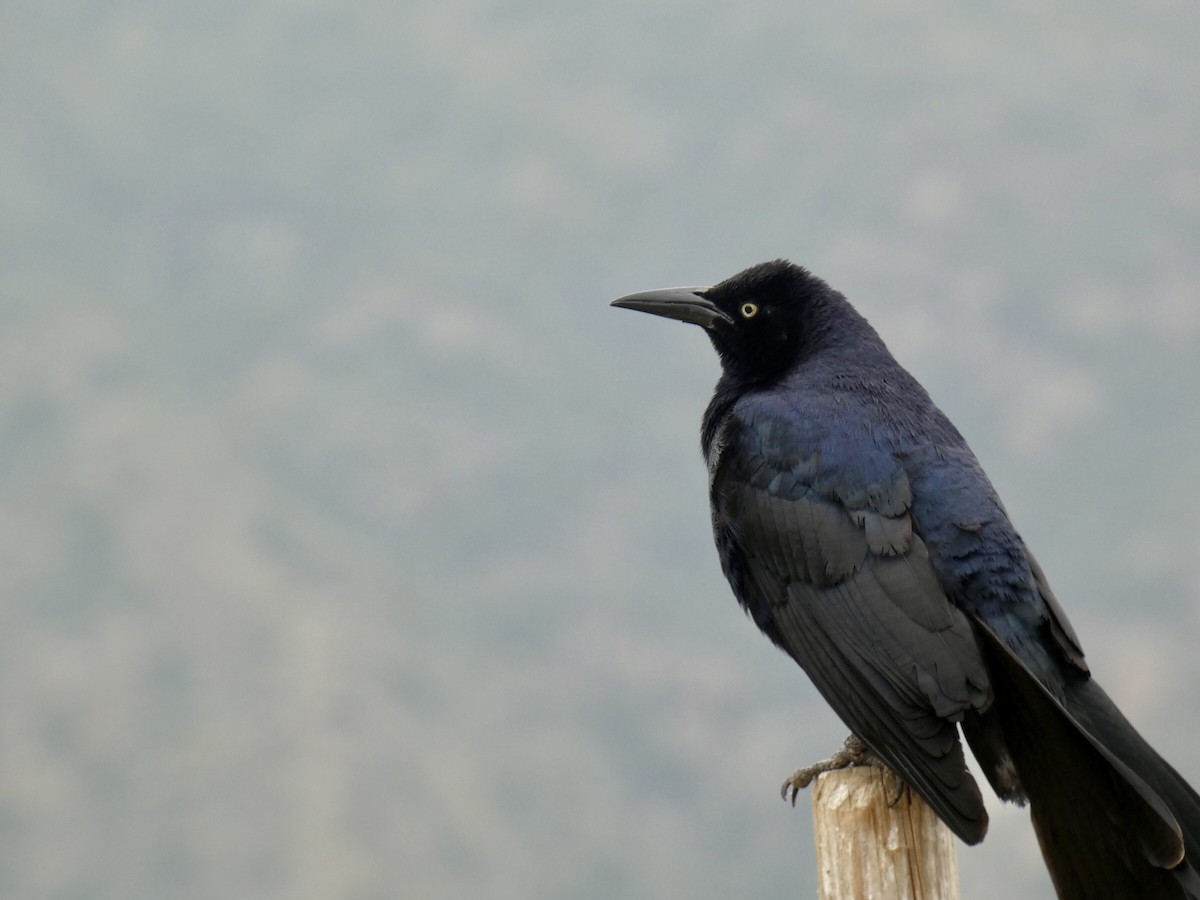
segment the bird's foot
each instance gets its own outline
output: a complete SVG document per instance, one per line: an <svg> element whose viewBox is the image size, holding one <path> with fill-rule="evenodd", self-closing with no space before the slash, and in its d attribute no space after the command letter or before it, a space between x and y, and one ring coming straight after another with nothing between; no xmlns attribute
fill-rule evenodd
<svg viewBox="0 0 1200 900"><path fill-rule="evenodd" d="M789 799L794 807L799 792L810 785L820 774L827 772L855 766L876 766L890 771L884 762L872 752L860 738L852 734L844 742L841 748L828 758L797 770L782 784L781 795L785 801ZM906 785L902 780L894 776L897 786L895 795L889 800L889 807L894 806L902 795Z"/></svg>

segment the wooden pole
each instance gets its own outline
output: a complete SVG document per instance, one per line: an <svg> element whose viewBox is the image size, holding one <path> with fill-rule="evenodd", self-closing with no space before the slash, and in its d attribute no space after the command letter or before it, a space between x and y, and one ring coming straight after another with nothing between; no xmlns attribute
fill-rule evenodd
<svg viewBox="0 0 1200 900"><path fill-rule="evenodd" d="M891 772L874 766L859 766L822 773L814 782L812 797L820 900L959 900L955 838L918 795L905 788L893 806L888 803L896 796L897 782Z"/></svg>

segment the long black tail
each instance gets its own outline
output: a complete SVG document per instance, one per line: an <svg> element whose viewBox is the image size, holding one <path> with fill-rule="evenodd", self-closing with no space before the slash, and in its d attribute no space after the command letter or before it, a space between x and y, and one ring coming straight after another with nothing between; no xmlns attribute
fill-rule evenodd
<svg viewBox="0 0 1200 900"><path fill-rule="evenodd" d="M1200 878L1194 865L1200 862L1200 797L1136 731L1102 689L1083 672L1067 684L1064 702L1058 702L985 625L977 629L987 657L995 698L984 725L964 730L979 758L1001 796L1026 795L1041 849L1059 897L1063 900L1200 900ZM1012 767L1001 764L1006 751ZM1020 787L1012 783L1013 768ZM994 740L1002 735L1002 748Z"/></svg>

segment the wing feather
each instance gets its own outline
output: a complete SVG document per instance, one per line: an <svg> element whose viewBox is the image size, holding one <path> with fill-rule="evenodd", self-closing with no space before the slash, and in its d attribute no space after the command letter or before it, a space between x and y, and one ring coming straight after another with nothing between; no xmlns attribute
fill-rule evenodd
<svg viewBox="0 0 1200 900"><path fill-rule="evenodd" d="M781 471L758 453L749 464L718 465L713 481L714 523L728 553L731 579L739 589L739 598L764 630L805 669L822 695L849 727L931 804L958 835L972 844L983 838L987 821L978 787L967 770L956 725L970 710L986 710L991 696L987 672L968 619L945 596L908 510L912 492L902 468L893 461L887 479L863 479L870 487L851 493L822 481L810 453L803 466Z"/></svg>

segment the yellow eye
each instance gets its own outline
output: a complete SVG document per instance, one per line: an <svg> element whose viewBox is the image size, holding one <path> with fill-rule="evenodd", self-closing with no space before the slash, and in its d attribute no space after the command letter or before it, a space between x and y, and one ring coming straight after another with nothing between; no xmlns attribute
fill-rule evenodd
<svg viewBox="0 0 1200 900"><path fill-rule="evenodd" d="M743 317L747 319L754 317L758 311L758 306L750 302L746 302L740 307L740 311Z"/></svg>

